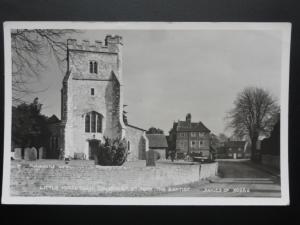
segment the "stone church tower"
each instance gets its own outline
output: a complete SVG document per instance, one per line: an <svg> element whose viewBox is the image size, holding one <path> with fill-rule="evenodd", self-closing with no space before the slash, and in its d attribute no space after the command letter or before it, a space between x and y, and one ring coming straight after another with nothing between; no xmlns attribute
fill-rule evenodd
<svg viewBox="0 0 300 225"><path fill-rule="evenodd" d="M63 148L65 152L65 156L76 157L76 155L82 155L87 159L92 159L92 152L99 141L104 141L103 136L112 138L121 137L125 137L125 133L126 127L122 118L123 108L122 75L122 38L119 36L112 36L108 35L105 39L105 43L98 41L91 45L88 41L84 41L79 45L75 39L68 40L67 61L67 72L63 80L63 86L61 90L61 117L64 128L63 137Z"/></svg>

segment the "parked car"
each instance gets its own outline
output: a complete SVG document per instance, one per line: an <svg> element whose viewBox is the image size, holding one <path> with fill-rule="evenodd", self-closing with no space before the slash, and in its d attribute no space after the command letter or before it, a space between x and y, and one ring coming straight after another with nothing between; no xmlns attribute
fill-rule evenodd
<svg viewBox="0 0 300 225"><path fill-rule="evenodd" d="M203 152L192 152L186 155L186 160L196 162L203 162L201 163L208 162L213 162L215 160L213 152L210 151L208 155L205 156L201 153Z"/></svg>

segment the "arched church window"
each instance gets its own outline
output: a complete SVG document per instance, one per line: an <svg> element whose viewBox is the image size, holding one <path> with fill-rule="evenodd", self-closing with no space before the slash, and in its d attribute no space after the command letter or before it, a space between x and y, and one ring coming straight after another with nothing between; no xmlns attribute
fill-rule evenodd
<svg viewBox="0 0 300 225"><path fill-rule="evenodd" d="M94 111L87 113L85 117L85 132L100 133L102 132L102 124L103 116L100 114Z"/></svg>
<svg viewBox="0 0 300 225"><path fill-rule="evenodd" d="M90 116L88 113L85 118L85 132L90 132Z"/></svg>
<svg viewBox="0 0 300 225"><path fill-rule="evenodd" d="M99 114L97 114L97 133L101 133L102 131L102 116Z"/></svg>
<svg viewBox="0 0 300 225"><path fill-rule="evenodd" d="M91 132L95 133L96 131L95 132L96 128L96 114L97 113L93 112L91 114Z"/></svg>

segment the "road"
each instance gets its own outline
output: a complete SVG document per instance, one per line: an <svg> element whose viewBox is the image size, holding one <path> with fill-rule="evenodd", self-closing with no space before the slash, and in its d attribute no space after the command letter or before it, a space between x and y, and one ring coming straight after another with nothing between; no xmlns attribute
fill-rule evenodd
<svg viewBox="0 0 300 225"><path fill-rule="evenodd" d="M183 191L179 192L174 192L161 195L161 196L172 197L280 197L281 194L280 189L280 183L279 172L274 171L262 166L256 165L249 161L219 161L219 177L213 178L204 183L203 182L195 185Z"/></svg>

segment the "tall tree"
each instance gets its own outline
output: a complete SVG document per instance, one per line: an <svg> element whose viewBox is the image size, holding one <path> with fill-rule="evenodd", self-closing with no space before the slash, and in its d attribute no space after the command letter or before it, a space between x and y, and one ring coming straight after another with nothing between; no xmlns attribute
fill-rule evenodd
<svg viewBox="0 0 300 225"><path fill-rule="evenodd" d="M220 142L224 142L228 141L228 135L227 137L224 133L220 133L218 136L218 138Z"/></svg>
<svg viewBox="0 0 300 225"><path fill-rule="evenodd" d="M268 135L278 118L278 114L280 110L275 100L268 91L260 88L254 87L248 87L238 94L237 98L234 102L234 106L232 110L228 113L227 117L228 121L228 127L233 128L234 134L238 137L243 137L248 136L251 141L251 146L252 160L258 160L257 155L256 143L261 135Z"/></svg>
<svg viewBox="0 0 300 225"><path fill-rule="evenodd" d="M13 106L12 111L12 141L14 147L33 147L31 146L39 147L45 144L50 134L50 132L47 126L47 117L41 114L41 109L42 105L38 102L38 98L35 98L33 102L29 104L23 103L17 106Z"/></svg>
<svg viewBox="0 0 300 225"><path fill-rule="evenodd" d="M27 30L29 29L16 29L11 31L12 66L12 80L13 102L14 105L24 101L25 96L31 93L36 93L30 89L30 84L38 79L43 71L46 69L50 58L54 57L54 58L61 69L63 68L66 57L66 51L67 49L66 36L74 32L74 30L61 30L39 29Z"/></svg>
<svg viewBox="0 0 300 225"><path fill-rule="evenodd" d="M145 132L148 134L162 134L165 132L163 130L158 128L152 127L151 126L148 130L148 131Z"/></svg>

